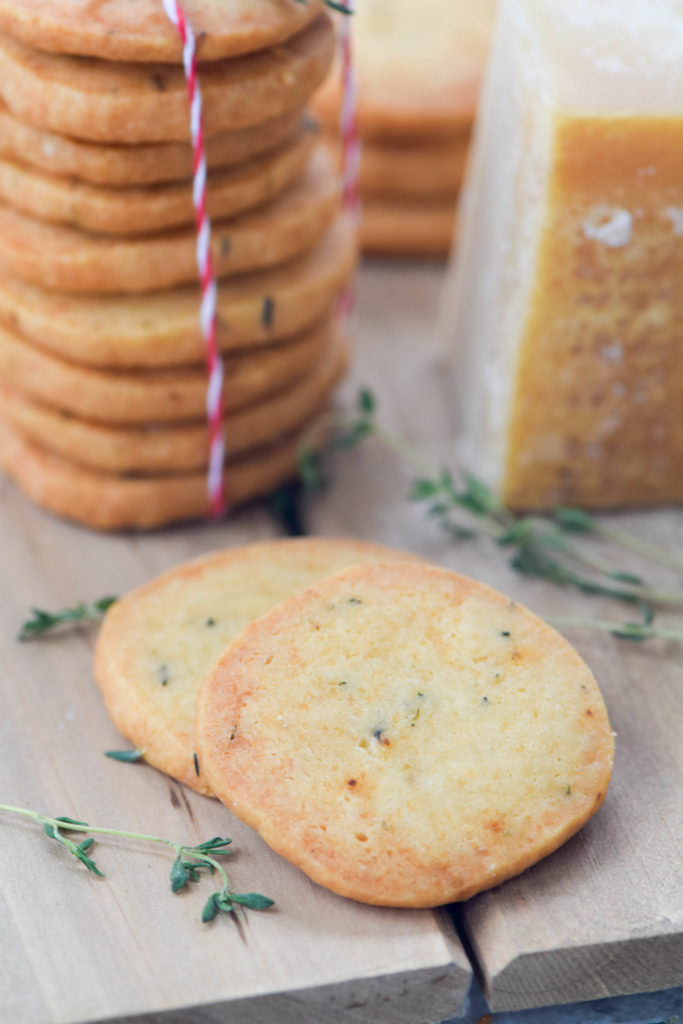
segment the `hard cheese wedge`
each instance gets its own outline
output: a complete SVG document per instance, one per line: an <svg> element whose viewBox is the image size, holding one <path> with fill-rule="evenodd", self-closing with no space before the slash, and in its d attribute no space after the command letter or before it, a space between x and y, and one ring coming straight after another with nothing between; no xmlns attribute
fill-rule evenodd
<svg viewBox="0 0 683 1024"><path fill-rule="evenodd" d="M600 507L659 503L683 498L683 66L683 7L675 0L572 0L502 0L463 215L457 264L447 286L444 329L454 345L461 459L513 506L544 507L566 502Z"/></svg>

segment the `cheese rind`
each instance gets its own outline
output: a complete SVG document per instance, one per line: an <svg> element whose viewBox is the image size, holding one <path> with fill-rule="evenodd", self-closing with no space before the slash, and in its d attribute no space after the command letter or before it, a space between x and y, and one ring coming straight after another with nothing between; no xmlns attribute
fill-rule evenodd
<svg viewBox="0 0 683 1024"><path fill-rule="evenodd" d="M461 418L460 453L463 461L514 506L543 507L570 502L594 507L660 503L683 498L683 371L679 357L683 299L683 91L675 92L681 73L674 57L683 58L683 12L664 0L648 5L650 32L643 44L648 57L661 63L644 71L643 52L635 45L638 28L645 33L643 4L566 5L554 0L503 0L463 215L452 314L444 328L456 342L456 381ZM635 23L621 24L633 6ZM667 13L671 38L664 35Z"/></svg>

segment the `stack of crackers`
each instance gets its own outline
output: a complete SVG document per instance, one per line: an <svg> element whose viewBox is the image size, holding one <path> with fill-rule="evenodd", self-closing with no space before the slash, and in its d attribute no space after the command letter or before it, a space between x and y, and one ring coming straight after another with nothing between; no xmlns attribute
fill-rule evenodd
<svg viewBox="0 0 683 1024"><path fill-rule="evenodd" d="M209 443L206 416L207 377L201 331L189 105L180 38L159 0L59 3L43 0L0 0L0 347L0 463L36 501L57 513L98 528L149 526L205 513ZM334 319L335 306L350 279L355 258L353 232L341 215L339 182L328 154L303 112L310 97L329 71L334 49L333 27L320 1L188 0L182 5L196 35L208 165L207 208L213 223L212 258L218 282L217 335L225 360L226 493L230 505L269 491L296 471L296 439L325 404L346 363L347 350Z"/></svg>
<svg viewBox="0 0 683 1024"><path fill-rule="evenodd" d="M359 0L354 18L354 40L358 78L358 124L363 146L360 179L362 201L361 244L365 251L401 255L443 256L449 251L455 227L456 208L495 14L495 0ZM341 100L338 77L332 75L315 97L315 112L329 133L335 133Z"/></svg>

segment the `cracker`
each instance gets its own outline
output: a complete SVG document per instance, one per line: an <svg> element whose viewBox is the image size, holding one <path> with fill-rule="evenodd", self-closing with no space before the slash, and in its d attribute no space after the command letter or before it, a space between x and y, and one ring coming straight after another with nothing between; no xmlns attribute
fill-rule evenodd
<svg viewBox="0 0 683 1024"><path fill-rule="evenodd" d="M196 708L196 740L200 763L215 794L240 818L257 829L268 844L318 882L342 895L372 904L418 907L463 900L524 870L572 836L602 804L611 774L614 741L603 700L591 673L568 642L533 614L487 586L437 567L407 563L355 565L293 596L245 628L201 687Z"/></svg>
<svg viewBox="0 0 683 1024"><path fill-rule="evenodd" d="M429 143L405 139L399 144L372 142L363 145L361 160L359 186L362 196L383 199L436 201L440 199L453 204L462 181L469 145L469 138L465 136L455 142Z"/></svg>
<svg viewBox="0 0 683 1024"><path fill-rule="evenodd" d="M164 143L126 146L84 142L34 128L17 118L0 101L0 154L46 173L71 177L101 186L142 186L191 179L193 172L193 153L190 143ZM206 140L207 163L210 168L223 168L238 165L276 148L295 136L302 123L301 111L294 111L253 126L232 132L225 132Z"/></svg>
<svg viewBox="0 0 683 1024"><path fill-rule="evenodd" d="M73 295L52 292L0 275L0 321L14 332L67 359L95 367L163 367L184 365L205 357L197 316L200 298L196 285L139 296ZM281 267L242 275L219 282L217 297L217 343L223 351L258 348L294 336L324 316L352 273L355 256L354 233L350 220L338 216L316 246Z"/></svg>
<svg viewBox="0 0 683 1024"><path fill-rule="evenodd" d="M95 656L95 676L110 715L121 732L137 747L145 750L146 761L202 793L211 793L199 760L195 764L194 713L196 694L201 680L207 675L229 644L247 624L296 591L349 564L371 560L410 557L383 546L350 540L311 538L266 541L211 554L175 568L123 597L108 612L98 638Z"/></svg>
<svg viewBox="0 0 683 1024"><path fill-rule="evenodd" d="M83 467L114 474L166 474L205 469L209 459L209 434L205 419L177 425L122 426L116 427L90 423L38 404L0 383L0 405L2 417L16 430L45 449ZM316 365L290 387L255 404L229 414L224 420L226 458L230 459L259 447L270 444L301 429L327 399L346 368L348 360L348 344L337 331L333 331L326 349Z"/></svg>
<svg viewBox="0 0 683 1024"><path fill-rule="evenodd" d="M6 207L0 207L0 270L45 287L80 293L135 293L155 290L196 280L196 229L179 229L148 237L117 239L91 234L73 228L39 222ZM221 277L280 264L313 246L324 234L339 206L339 183L333 172L328 155L320 145L314 152L305 175L295 186L268 206L213 225L212 250L215 275Z"/></svg>
<svg viewBox="0 0 683 1024"><path fill-rule="evenodd" d="M0 157L0 199L10 207L42 221L73 226L91 232L115 235L142 235L194 224L196 218L191 181L144 187L103 187L80 182L74 179L48 175ZM313 146L313 138L308 132L300 134L275 150L239 166L210 172L207 177L207 212L212 219L232 217L277 198L303 174Z"/></svg>
<svg viewBox="0 0 683 1024"><path fill-rule="evenodd" d="M468 130L473 120L487 55L495 8L495 0L424 0L423 4L409 0L363 0L354 16L356 62L358 70L358 123L363 139L439 138L456 136ZM327 80L316 98L315 110L329 127L334 128L340 107L341 91L339 76L332 74Z"/></svg>
<svg viewBox="0 0 683 1024"><path fill-rule="evenodd" d="M104 60L49 54L30 48L7 36L0 36L0 56L4 73L0 77L0 95L14 115L40 129L95 142L146 143L190 140L187 86L182 65L115 63ZM334 38L330 19L323 13L305 30L272 49L249 55L203 65L201 79L205 133L209 136L226 131L238 130L301 108L328 71L333 54Z"/></svg>
<svg viewBox="0 0 683 1024"><path fill-rule="evenodd" d="M431 203L412 201L380 200L372 197L363 202L360 230L360 245L365 252L385 254L396 256L424 256L445 257L450 251L456 226L456 202L454 197L451 201Z"/></svg>
<svg viewBox="0 0 683 1024"><path fill-rule="evenodd" d="M68 362L23 340L0 327L0 379L12 389L52 409L96 423L119 424L139 424L197 419L206 415L207 372L205 364L162 370L139 369L135 371L98 370ZM224 358L224 382L222 406L226 412L243 408L287 387L307 373L322 355L329 336L330 320L328 316L304 332L278 344L232 353Z"/></svg>
<svg viewBox="0 0 683 1024"><path fill-rule="evenodd" d="M34 502L54 514L98 530L145 529L182 521L203 518L208 514L207 482L206 472L156 476L122 477L86 469L50 453L13 430L0 416L0 466ZM298 435L229 463L225 473L226 491L231 508L269 493L286 481L296 478L298 471Z"/></svg>
<svg viewBox="0 0 683 1024"><path fill-rule="evenodd" d="M106 0L21 0L0 0L0 28L39 49L70 54L92 55L118 61L165 61L179 63L182 59L182 50L177 31L170 23L158 0ZM198 59L214 60L246 53L275 45L300 30L318 14L321 8L320 0L307 0L306 4L288 0L276 4L268 0L230 0L184 0L183 8L195 32Z"/></svg>

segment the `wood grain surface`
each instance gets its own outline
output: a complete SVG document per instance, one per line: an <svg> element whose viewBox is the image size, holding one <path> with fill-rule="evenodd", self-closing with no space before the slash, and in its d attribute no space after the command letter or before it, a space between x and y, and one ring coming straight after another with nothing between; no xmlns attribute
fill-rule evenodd
<svg viewBox="0 0 683 1024"><path fill-rule="evenodd" d="M343 900L313 885L215 802L189 792L145 765L124 765L104 758L103 750L126 746L106 716L91 675L92 628L26 645L15 642L16 631L31 604L52 609L124 590L181 560L213 548L274 536L279 527L263 505L240 511L227 522L135 535L101 536L48 517L3 480L0 490L0 802L192 842L226 833L234 838L235 853L228 866L237 887L262 891L276 899L276 909L249 914L237 928L227 917L203 926L198 918L208 888L172 896L168 887L169 855L158 848L103 839L93 848L106 879L96 879L27 821L0 813L0 1019L17 1024L82 1024L100 1019L153 1024L259 1024L263 1022L415 1024L458 1016L471 971L448 914L371 908ZM682 788L683 647L659 641L638 645L578 632L569 635L597 675L617 734L617 755L612 785L602 810L571 843L524 875L456 909L494 1009L516 1009L683 984ZM359 384L369 385L378 397L380 421L416 441L436 463L450 459L451 418L443 356L432 333L441 282L440 266L367 265L360 276L355 368L340 400L350 403ZM616 604L557 590L548 584L523 580L507 567L504 553L485 540L452 542L405 497L412 471L377 440L331 462L333 486L306 506L311 533L356 536L402 546L491 583L542 614L629 618ZM667 510L611 518L680 552L683 539L683 514ZM662 569L654 574L671 586L681 582ZM672 613L661 616L661 623L683 621ZM640 564L620 555L623 568Z"/></svg>

